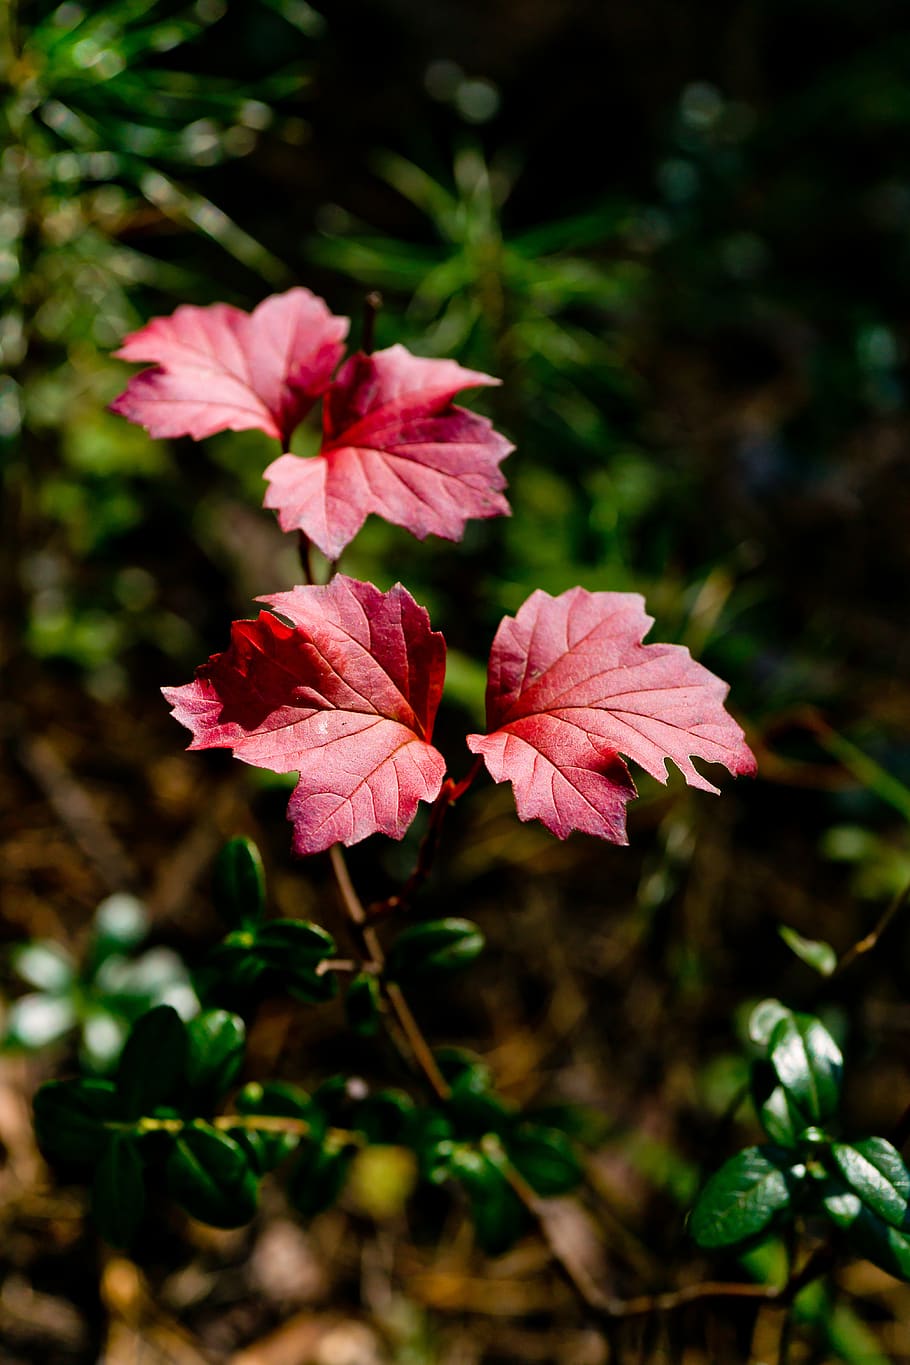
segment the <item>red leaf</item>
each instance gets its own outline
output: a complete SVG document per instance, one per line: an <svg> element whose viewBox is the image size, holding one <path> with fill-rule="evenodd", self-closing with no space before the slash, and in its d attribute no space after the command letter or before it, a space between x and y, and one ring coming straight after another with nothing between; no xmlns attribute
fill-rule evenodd
<svg viewBox="0 0 910 1365"><path fill-rule="evenodd" d="M326 586L301 586L263 599L292 622L290 626L264 611L257 620L234 622L230 648L198 669L194 683L164 691L177 719L194 734L190 749L226 747L246 763L280 772L299 771L299 780L288 806L297 854L318 853L338 841L350 845L378 831L400 840L414 817L418 802L437 797L445 772L444 758L429 742L442 689L446 649L442 635L431 630L428 614L400 584L385 594L372 585L338 575Z"/></svg>
<svg viewBox="0 0 910 1365"><path fill-rule="evenodd" d="M116 355L124 360L154 362L154 367L133 377L122 395L111 406L112 410L145 427L153 437L191 436L196 441L222 430L258 429L285 442L324 390L342 354L349 319L333 316L323 301L302 287L266 299L250 314L225 303L202 308L183 304L169 317L157 318L128 337Z"/></svg>
<svg viewBox="0 0 910 1365"><path fill-rule="evenodd" d="M417 358L399 344L369 356L357 354L347 360L325 396L323 444L320 455L307 459L285 453L264 471L270 484L264 504L276 510L283 531L301 530L331 559L336 559L372 512L402 526L421 539L432 533L452 541L462 537L467 519L507 515L510 507L501 493L506 484L498 465L513 448L483 417L452 405L453 396L466 387L497 384L499 380L462 368L452 361Z"/></svg>
<svg viewBox="0 0 910 1365"><path fill-rule="evenodd" d="M504 618L495 637L490 660L487 696L488 735L468 736L470 750L482 756L495 782L512 781L520 819L538 818L561 839L576 829L626 844L625 805L637 792L620 754L628 755L662 783L667 781L666 760L671 758L691 785L713 793L718 790L692 766L690 755L722 764L733 774L753 774L756 765L739 726L722 708L729 687L697 662L679 645L640 644L652 623L638 594L592 592L576 587L555 598L535 591L514 618Z"/></svg>

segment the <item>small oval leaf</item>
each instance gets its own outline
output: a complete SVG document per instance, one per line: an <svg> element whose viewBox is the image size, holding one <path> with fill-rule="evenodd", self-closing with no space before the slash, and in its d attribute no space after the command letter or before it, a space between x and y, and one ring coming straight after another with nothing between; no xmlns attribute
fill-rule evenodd
<svg viewBox="0 0 910 1365"><path fill-rule="evenodd" d="M477 925L468 920L453 917L412 926L400 933L390 949L386 965L386 976L391 980L406 982L447 972L469 965L484 949L484 937Z"/></svg>
<svg viewBox="0 0 910 1365"><path fill-rule="evenodd" d="M258 1182L247 1152L231 1137L204 1123L197 1122L187 1126L173 1144L167 1163L168 1188L175 1199L192 1217L214 1226L227 1228L241 1226L254 1216L258 1199Z"/></svg>
<svg viewBox="0 0 910 1365"><path fill-rule="evenodd" d="M187 1045L186 1028L177 1011L169 1005L161 1005L141 1016L132 1029L121 1056L117 1074L117 1083L125 1116L131 1119L149 1115L160 1105L175 1103L182 1088Z"/></svg>
<svg viewBox="0 0 910 1365"><path fill-rule="evenodd" d="M832 1180L821 1187L822 1195L821 1204L830 1219L845 1235L848 1244L852 1250L901 1280L910 1280L910 1237L876 1216L858 1195L838 1181Z"/></svg>
<svg viewBox="0 0 910 1365"><path fill-rule="evenodd" d="M910 1220L910 1174L896 1149L883 1137L873 1137L851 1144L834 1143L831 1147L831 1154L847 1186L860 1197L865 1205L882 1220L896 1228L904 1228Z"/></svg>
<svg viewBox="0 0 910 1365"><path fill-rule="evenodd" d="M797 1179L791 1168L792 1155L785 1150L772 1147L752 1147L741 1152L726 1163L709 1181L699 1196L690 1218L690 1232L700 1247L711 1248L735 1245L749 1240L764 1231L790 1203Z"/></svg>
<svg viewBox="0 0 910 1365"><path fill-rule="evenodd" d="M34 1115L37 1140L43 1152L53 1159L88 1164L97 1159L106 1148L109 1138L107 1123L121 1118L120 1098L113 1083L102 1080L78 1080L53 1081L41 1087L35 1096Z"/></svg>
<svg viewBox="0 0 910 1365"><path fill-rule="evenodd" d="M834 1114L839 1102L842 1067L842 1056L835 1042L819 1019L814 1016L789 1012L775 1025L769 1041L769 1056L782 1085L811 1123L822 1123Z"/></svg>
<svg viewBox="0 0 910 1365"><path fill-rule="evenodd" d="M512 1164L538 1194L544 1197L554 1197L571 1191L582 1181L583 1173L575 1149L569 1138L561 1131L523 1122L504 1141Z"/></svg>
<svg viewBox="0 0 910 1365"><path fill-rule="evenodd" d="M204 1010L186 1025L187 1045L185 1072L187 1085L194 1100L210 1099L215 1105L234 1083L243 1063L246 1033L244 1022L239 1016L223 1010Z"/></svg>
<svg viewBox="0 0 910 1365"><path fill-rule="evenodd" d="M350 1028L361 1037L373 1036L376 1032L379 1020L380 992L378 980L374 974L363 972L354 977L348 986L345 998L345 1013Z"/></svg>
<svg viewBox="0 0 910 1365"><path fill-rule="evenodd" d="M792 928L781 924L778 929L781 938L796 956L820 975L826 977L833 973L837 965L837 954L831 945L826 942L805 938Z"/></svg>
<svg viewBox="0 0 910 1365"><path fill-rule="evenodd" d="M266 886L263 862L257 845L248 837L236 836L222 847L215 865L214 878L214 895L216 908L228 924L238 925L259 920L265 909Z"/></svg>
<svg viewBox="0 0 910 1365"><path fill-rule="evenodd" d="M119 1133L111 1139L96 1168L92 1192L92 1213L102 1237L113 1246L122 1249L129 1247L134 1240L145 1211L145 1189L143 1164L134 1138Z"/></svg>

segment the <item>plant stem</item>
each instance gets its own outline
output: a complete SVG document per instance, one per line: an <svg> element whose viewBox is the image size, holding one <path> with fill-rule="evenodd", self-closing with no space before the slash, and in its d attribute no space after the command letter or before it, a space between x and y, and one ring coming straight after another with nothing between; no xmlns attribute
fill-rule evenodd
<svg viewBox="0 0 910 1365"><path fill-rule="evenodd" d="M500 1159L500 1166L514 1191L537 1225L556 1268L595 1320L605 1324L628 1318L675 1312L697 1302L721 1299L757 1300L777 1308L788 1308L799 1292L828 1269L833 1256L832 1248L826 1244L815 1249L798 1272L791 1273L785 1284L777 1287L751 1283L710 1281L684 1286L677 1290L622 1299L616 1298L599 1287L555 1227L547 1201L540 1197L507 1159Z"/></svg>
<svg viewBox="0 0 910 1365"><path fill-rule="evenodd" d="M379 974L381 992L390 1008L414 1061L438 1099L445 1101L449 1098L450 1090L400 988L395 983L386 981L381 976L384 954L376 932L368 924L366 911L355 889L340 845L335 844L329 851L331 864L347 916L354 931L363 965Z"/></svg>
<svg viewBox="0 0 910 1365"><path fill-rule="evenodd" d="M910 901L910 883L896 894L872 930L855 944L840 958L828 979L832 979L848 969L858 958L874 949L883 934L892 922Z"/></svg>
<svg viewBox="0 0 910 1365"><path fill-rule="evenodd" d="M397 912L409 910L414 897L422 887L431 873L441 840L442 829L447 811L467 790L482 770L483 758L477 755L465 777L458 784L451 778L446 779L431 809L429 825L420 846L415 867L400 891L384 900L373 903L365 910L369 923L376 923Z"/></svg>
<svg viewBox="0 0 910 1365"><path fill-rule="evenodd" d="M382 295L377 291L373 290L368 293L364 299L362 323L361 344L361 350L366 355L370 355L374 349L375 327L376 319L383 302Z"/></svg>

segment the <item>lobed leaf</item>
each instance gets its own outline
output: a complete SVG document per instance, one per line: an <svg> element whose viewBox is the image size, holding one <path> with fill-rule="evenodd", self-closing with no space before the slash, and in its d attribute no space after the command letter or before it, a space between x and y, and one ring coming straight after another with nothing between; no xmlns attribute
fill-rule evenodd
<svg viewBox="0 0 910 1365"><path fill-rule="evenodd" d="M111 404L111 410L142 426L155 438L189 436L198 441L218 431L257 429L285 443L326 387L342 353L349 320L332 315L323 301L308 290L296 288L262 301L250 315L235 307L221 303L205 307L182 305L169 317L156 318L126 339L116 356L123 360L153 362L153 367L133 377L122 395Z"/></svg>
<svg viewBox="0 0 910 1365"><path fill-rule="evenodd" d="M324 432L320 455L307 459L284 453L264 473L269 484L264 505L276 511L283 531L301 530L330 559L336 559L372 512L424 539L430 533L451 540L461 539L467 520L508 514L510 508L501 493L506 483L498 467L513 447L481 416L452 405L452 397L464 388L498 384L498 379L460 367L453 361L415 357L399 344L371 355L357 354L347 359L325 397L323 420Z"/></svg>
<svg viewBox="0 0 910 1365"><path fill-rule="evenodd" d="M482 755L494 782L511 781L521 820L539 819L560 839L576 829L626 844L625 805L638 793L621 755L626 754L660 782L667 781L666 762L671 758L690 785L711 792L718 790L693 767L691 756L723 764L733 774L754 774L755 762L738 725L722 708L728 686L695 661L683 646L640 643L652 623L638 594L589 592L578 586L555 598L536 590L513 618L504 618L496 635L490 657L487 696L488 735L469 735L470 751Z"/></svg>
<svg viewBox="0 0 910 1365"><path fill-rule="evenodd" d="M438 795L445 772L445 761L430 742L444 675L445 646L442 635L432 631L427 613L400 584L385 594L373 586L338 574L326 587L306 586L263 599L292 621L290 627L267 612L256 621L234 622L230 650L212 657L189 685L163 690L177 717L194 734L190 749L229 747L243 762L281 772L298 771L299 779L288 806L297 854L320 852L338 841L350 845L378 831L400 840L408 829L420 801L432 801Z"/></svg>

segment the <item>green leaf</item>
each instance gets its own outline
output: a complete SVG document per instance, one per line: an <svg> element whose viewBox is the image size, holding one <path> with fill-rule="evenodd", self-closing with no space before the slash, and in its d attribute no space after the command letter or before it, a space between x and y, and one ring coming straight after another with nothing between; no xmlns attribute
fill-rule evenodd
<svg viewBox="0 0 910 1365"><path fill-rule="evenodd" d="M216 862L214 874L214 894L216 909L229 924L240 925L261 919L265 907L266 883L262 859L256 844L249 838L237 835L222 847Z"/></svg>
<svg viewBox="0 0 910 1365"><path fill-rule="evenodd" d="M748 1034L751 1041L761 1047L767 1047L774 1029L780 1021L789 1015L790 1011L779 1001L775 999L767 999L760 1002L753 1010L750 1016L748 1026Z"/></svg>
<svg viewBox="0 0 910 1365"><path fill-rule="evenodd" d="M66 952L54 942L40 940L18 945L11 952L11 967L19 978L40 992L58 996L68 990L74 981L74 965Z"/></svg>
<svg viewBox="0 0 910 1365"><path fill-rule="evenodd" d="M117 1134L111 1139L96 1168L92 1192L92 1214L103 1238L117 1248L128 1248L133 1241L143 1218L145 1207L144 1167L134 1138L124 1134Z"/></svg>
<svg viewBox="0 0 910 1365"><path fill-rule="evenodd" d="M847 1186L862 1199L867 1208L885 1222L899 1229L907 1226L910 1200L910 1175L898 1151L883 1137L872 1137L849 1145L840 1143L831 1144L831 1154Z"/></svg>
<svg viewBox="0 0 910 1365"><path fill-rule="evenodd" d="M876 1216L856 1192L832 1180L822 1187L822 1207L833 1223L844 1232L848 1244L853 1251L900 1279L910 1280L910 1237Z"/></svg>
<svg viewBox="0 0 910 1365"><path fill-rule="evenodd" d="M143 941L148 933L149 923L147 911L141 901L130 893L120 892L108 896L97 908L92 927L90 958L93 972L107 958L113 954L126 954Z"/></svg>
<svg viewBox="0 0 910 1365"><path fill-rule="evenodd" d="M167 1183L171 1194L192 1217L214 1226L227 1228L241 1226L255 1215L258 1198L258 1182L248 1154L235 1139L202 1122L196 1122L186 1128L174 1142L167 1163Z"/></svg>
<svg viewBox="0 0 910 1365"><path fill-rule="evenodd" d="M187 1083L194 1100L210 1099L215 1105L234 1083L243 1064L246 1033L244 1022L239 1016L223 1010L207 1010L200 1013L186 1025L187 1041L185 1073Z"/></svg>
<svg viewBox="0 0 910 1365"><path fill-rule="evenodd" d="M3 1040L5 1045L35 1051L60 1040L78 1022L74 1000L65 996L34 993L22 997L13 1003L8 1012Z"/></svg>
<svg viewBox="0 0 910 1365"><path fill-rule="evenodd" d="M690 1217L689 1228L694 1239L703 1249L730 1246L747 1241L766 1230L789 1205L797 1183L804 1173L804 1168L792 1166L792 1153L772 1147L752 1147L741 1152L726 1163L708 1182L700 1194Z"/></svg>
<svg viewBox="0 0 910 1365"><path fill-rule="evenodd" d="M312 1101L309 1095L299 1087L285 1082L274 1081L263 1084L253 1081L242 1088L236 1099L236 1108L243 1114L268 1114L298 1118L312 1122L315 1116Z"/></svg>
<svg viewBox="0 0 910 1365"><path fill-rule="evenodd" d="M500 1167L489 1155L474 1148L460 1148L453 1154L450 1164L450 1173L464 1188L468 1196L472 1220L478 1244L487 1255L496 1256L508 1250L522 1234L526 1226L525 1210Z"/></svg>
<svg viewBox="0 0 910 1365"><path fill-rule="evenodd" d="M374 974L363 972L354 977L349 984L345 996L345 1010L349 1027L360 1036L367 1037L374 1035L378 1027L380 995L379 982Z"/></svg>
<svg viewBox="0 0 910 1365"><path fill-rule="evenodd" d="M773 1067L768 1061L760 1060L753 1064L750 1080L752 1095L758 1117L770 1141L785 1147L795 1147L809 1122L779 1081Z"/></svg>
<svg viewBox="0 0 910 1365"><path fill-rule="evenodd" d="M287 979L287 991L291 997L308 1004L322 1003L335 997L338 987L337 978L333 972L318 973L314 968L309 970L297 969Z"/></svg>
<svg viewBox="0 0 910 1365"><path fill-rule="evenodd" d="M335 941L329 933L314 923L292 919L272 919L260 926L255 933L255 951L271 967L284 971L310 970L324 959L334 957L337 952Z"/></svg>
<svg viewBox="0 0 910 1365"><path fill-rule="evenodd" d="M822 1123L833 1115L839 1103L842 1062L841 1052L821 1022L814 1016L789 1012L774 1027L769 1042L769 1057L782 1084L799 1108L812 1123Z"/></svg>
<svg viewBox="0 0 910 1365"><path fill-rule="evenodd" d="M402 1144L409 1129L415 1107L413 1100L405 1093L393 1090L382 1090L369 1095L357 1105L354 1121L354 1125L359 1132L363 1133L369 1143L384 1145Z"/></svg>
<svg viewBox="0 0 910 1365"><path fill-rule="evenodd" d="M326 1130L325 1120L306 1093L300 1088L284 1082L269 1082L264 1085L253 1081L243 1088L235 1099L236 1107L242 1115L282 1117L300 1119L309 1125L307 1134L258 1130L251 1126L232 1128L231 1135L253 1155L261 1173L271 1170L287 1157L305 1140L321 1140Z"/></svg>
<svg viewBox="0 0 910 1365"><path fill-rule="evenodd" d="M385 973L389 979L404 983L454 970L466 966L480 954L484 946L484 938L478 926L466 919L448 918L409 927L400 933L391 947L386 964Z"/></svg>
<svg viewBox="0 0 910 1365"><path fill-rule="evenodd" d="M107 1146L109 1136L105 1123L121 1118L120 1098L113 1083L101 1080L77 1079L51 1082L39 1088L34 1101L34 1117L37 1140L41 1148L50 1158L78 1163L90 1163L97 1159Z"/></svg>
<svg viewBox="0 0 910 1365"><path fill-rule="evenodd" d="M573 1145L566 1135L558 1130L524 1122L515 1128L504 1141L512 1164L538 1194L544 1197L558 1196L576 1187L583 1178L583 1173Z"/></svg>
<svg viewBox="0 0 910 1365"><path fill-rule="evenodd" d="M824 977L830 976L836 968L838 959L835 950L827 942L808 939L800 935L797 931L786 925L779 925L778 931L782 939L800 960Z"/></svg>
<svg viewBox="0 0 910 1365"><path fill-rule="evenodd" d="M353 1154L350 1149L324 1145L311 1144L306 1147L295 1164L288 1183L288 1196L296 1209L303 1217L312 1217L330 1207L338 1198L346 1181Z"/></svg>
<svg viewBox="0 0 910 1365"><path fill-rule="evenodd" d="M133 1027L120 1059L117 1076L117 1082L126 1118L136 1118L151 1114L158 1105L173 1103L181 1092L187 1047L186 1027L175 1009L167 1005L161 1005L142 1016Z"/></svg>
<svg viewBox="0 0 910 1365"><path fill-rule="evenodd" d="M488 1133L502 1134L510 1128L514 1117L514 1110L506 1105L490 1088L489 1071L485 1068L464 1070L452 1084L448 1105L458 1137L479 1138Z"/></svg>

